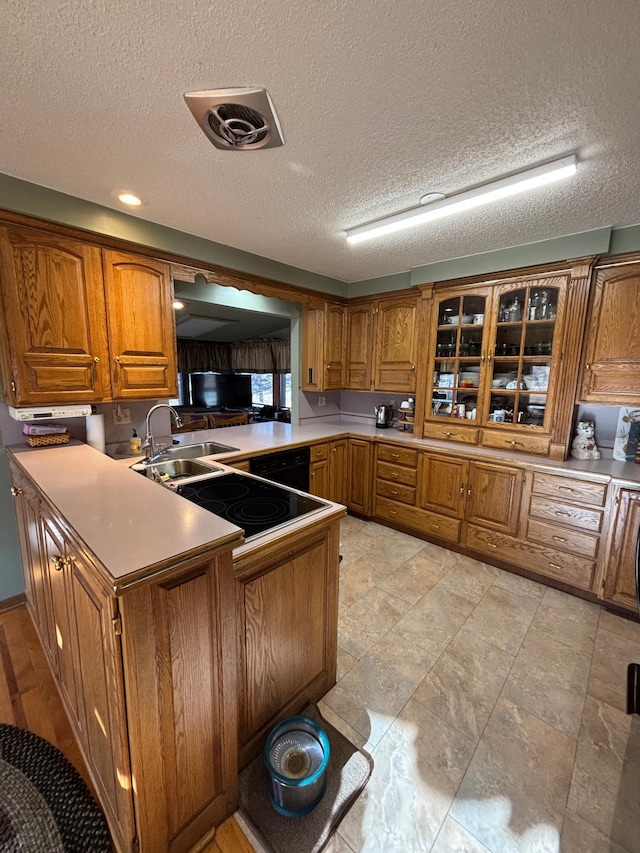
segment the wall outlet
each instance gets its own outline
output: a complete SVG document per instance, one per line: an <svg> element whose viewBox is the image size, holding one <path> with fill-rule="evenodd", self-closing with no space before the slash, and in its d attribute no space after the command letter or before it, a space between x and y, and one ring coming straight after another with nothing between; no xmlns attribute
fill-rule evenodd
<svg viewBox="0 0 640 853"><path fill-rule="evenodd" d="M130 408L117 407L113 409L113 421L114 425L125 425L131 423L131 412Z"/></svg>
<svg viewBox="0 0 640 853"><path fill-rule="evenodd" d="M326 406L326 396L319 396L318 399L318 407L322 407Z"/></svg>

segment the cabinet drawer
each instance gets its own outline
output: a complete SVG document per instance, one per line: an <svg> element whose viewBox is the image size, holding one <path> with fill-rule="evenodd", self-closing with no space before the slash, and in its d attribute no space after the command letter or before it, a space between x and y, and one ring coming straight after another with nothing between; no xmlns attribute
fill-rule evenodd
<svg viewBox="0 0 640 853"><path fill-rule="evenodd" d="M578 531L552 525L530 518L527 525L527 538L541 544L589 558L595 558L597 553L599 537Z"/></svg>
<svg viewBox="0 0 640 853"><path fill-rule="evenodd" d="M375 515L380 518L384 518L396 522L412 529L452 543L459 543L461 521L445 517L417 508L397 503L380 496L376 496Z"/></svg>
<svg viewBox="0 0 640 853"><path fill-rule="evenodd" d="M417 470L403 467L394 464L383 462L379 462L377 468L377 476L383 479L404 484L415 487L417 482Z"/></svg>
<svg viewBox="0 0 640 853"><path fill-rule="evenodd" d="M605 484L590 482L561 476L539 473L535 473L533 480L533 492L550 497L556 497L562 500L592 504L598 506L604 506L607 488Z"/></svg>
<svg viewBox="0 0 640 853"><path fill-rule="evenodd" d="M439 424L428 422L425 423L424 432L425 437L452 441L465 444L476 445L478 441L478 436L479 430L475 428L469 427L468 428L448 423L446 424Z"/></svg>
<svg viewBox="0 0 640 853"><path fill-rule="evenodd" d="M326 460L328 457L328 444L324 443L322 444L318 444L310 446L310 458L311 462L318 461Z"/></svg>
<svg viewBox="0 0 640 853"><path fill-rule="evenodd" d="M416 489L399 483L394 483L378 479L376 482L376 494L383 496L395 501L400 501L414 506L416 502Z"/></svg>
<svg viewBox="0 0 640 853"><path fill-rule="evenodd" d="M401 447L393 445L379 444L377 452L377 459L397 464L415 468L417 467L418 454L416 450Z"/></svg>
<svg viewBox="0 0 640 853"><path fill-rule="evenodd" d="M602 523L602 511L586 508L563 502L550 500L533 494L530 505L529 515L556 523L599 533Z"/></svg>
<svg viewBox="0 0 640 853"><path fill-rule="evenodd" d="M513 432L506 432L495 430L483 430L481 440L481 446L488 447L547 456L551 439L547 436L530 435Z"/></svg>
<svg viewBox="0 0 640 853"><path fill-rule="evenodd" d="M466 535L466 546L481 553L529 570L541 575L558 580L584 590L591 590L595 566L594 562L535 544L526 542L507 535L468 524Z"/></svg>

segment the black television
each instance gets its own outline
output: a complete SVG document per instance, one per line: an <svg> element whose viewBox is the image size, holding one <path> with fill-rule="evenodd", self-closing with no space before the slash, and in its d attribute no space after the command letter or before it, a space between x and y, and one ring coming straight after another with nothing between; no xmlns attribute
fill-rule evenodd
<svg viewBox="0 0 640 853"><path fill-rule="evenodd" d="M251 375L244 374L192 373L191 378L191 405L200 408L225 408L234 409L251 408L252 402Z"/></svg>

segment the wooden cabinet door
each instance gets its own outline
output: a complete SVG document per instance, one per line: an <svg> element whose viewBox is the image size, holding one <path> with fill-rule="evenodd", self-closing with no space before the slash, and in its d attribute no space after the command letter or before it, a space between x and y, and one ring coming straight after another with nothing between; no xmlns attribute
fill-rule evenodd
<svg viewBox="0 0 640 853"><path fill-rule="evenodd" d="M638 406L640 402L640 263L599 270L596 274L587 331L585 336L586 350L580 399L584 401L622 406Z"/></svg>
<svg viewBox="0 0 640 853"><path fill-rule="evenodd" d="M53 520L43 515L41 529L43 553L43 559L46 563L52 602L53 632L57 665L61 694L72 723L80 736L84 741L85 723L85 710L82 702L78 658L78 642L71 573L71 563L67 556L64 537Z"/></svg>
<svg viewBox="0 0 640 853"><path fill-rule="evenodd" d="M15 497L16 517L27 599L33 620L36 627L44 650L54 670L57 668L49 583L46 561L41 543L40 529L39 502L38 497L25 478L24 479L11 464L13 491Z"/></svg>
<svg viewBox="0 0 640 853"><path fill-rule="evenodd" d="M72 595L78 639L78 683L86 713L86 729L84 733L84 755L93 772L92 779L96 786L112 832L118 839L125 849L129 849L136 834L134 821L126 722L120 641L114 624L115 600L93 580L79 553L67 541L67 555L69 559L69 587Z"/></svg>
<svg viewBox="0 0 640 853"><path fill-rule="evenodd" d="M325 390L344 389L346 342L346 306L328 303L326 307L325 328Z"/></svg>
<svg viewBox="0 0 640 853"><path fill-rule="evenodd" d="M302 312L301 372L301 390L306 391L313 391L318 392L324 390L325 376L323 353L324 353L324 342L325 320L323 308L315 307L305 307Z"/></svg>
<svg viewBox="0 0 640 853"><path fill-rule="evenodd" d="M327 459L316 462L312 462L310 466L310 483L309 492L312 494L322 498L330 499L329 490L329 464Z"/></svg>
<svg viewBox="0 0 640 853"><path fill-rule="evenodd" d="M417 323L418 305L417 298L406 297L390 300L381 300L378 304L376 318L376 336L374 390L402 392L415 392L416 386L417 336Z"/></svg>
<svg viewBox="0 0 640 853"><path fill-rule="evenodd" d="M356 390L370 390L372 383L372 359L374 339L373 329L374 325L374 310L371 304L347 307L347 324L348 328L345 373L345 388Z"/></svg>
<svg viewBox="0 0 640 853"><path fill-rule="evenodd" d="M603 597L612 602L635 611L637 610L635 566L637 545L640 532L640 492L622 488L617 497L617 509L612 528L612 545L608 560Z"/></svg>
<svg viewBox="0 0 640 853"><path fill-rule="evenodd" d="M62 404L96 402L109 395L109 387L103 283L99 248L26 228L0 228L0 311L6 330L0 349L5 401L15 406L55 403Z"/></svg>
<svg viewBox="0 0 640 853"><path fill-rule="evenodd" d="M330 443L329 448L329 499L338 503L346 504L347 496L348 450L348 439L342 439Z"/></svg>
<svg viewBox="0 0 640 853"><path fill-rule="evenodd" d="M347 484L347 507L366 516L371 514L372 493L373 489L372 482L372 446L369 441L357 439L349 439L349 458Z"/></svg>
<svg viewBox="0 0 640 853"><path fill-rule="evenodd" d="M200 840L234 810L237 804L237 721L239 696L236 688L238 671L236 617L231 552L227 552L203 562L194 559L183 570L160 580L131 588L120 599L123 659L131 762L135 787L136 811L140 853L192 850ZM265 638L261 635L254 638L260 649Z"/></svg>
<svg viewBox="0 0 640 853"><path fill-rule="evenodd" d="M466 521L475 524L506 533L514 534L517 532L524 474L523 470L510 467L478 462L470 462L467 488Z"/></svg>
<svg viewBox="0 0 640 853"><path fill-rule="evenodd" d="M168 264L112 251L104 251L104 271L108 334L111 365L112 399L172 398L177 396L176 342L172 302L172 286Z"/></svg>
<svg viewBox="0 0 640 853"><path fill-rule="evenodd" d="M438 513L458 518L463 518L465 505L467 472L468 464L465 460L427 453L423 453L421 463L419 501L422 508Z"/></svg>

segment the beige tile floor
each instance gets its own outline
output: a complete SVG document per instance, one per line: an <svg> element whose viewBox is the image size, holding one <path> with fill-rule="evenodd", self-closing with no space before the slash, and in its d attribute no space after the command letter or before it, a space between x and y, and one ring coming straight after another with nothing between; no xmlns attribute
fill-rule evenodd
<svg viewBox="0 0 640 853"><path fill-rule="evenodd" d="M327 853L449 853L633 853L640 850L640 720L628 717L624 710L627 662L640 660L640 625L607 613L595 605L379 525L348 517L342 525L338 682L319 705L326 718L374 756L375 769L365 791L351 809L331 843Z"/></svg>

